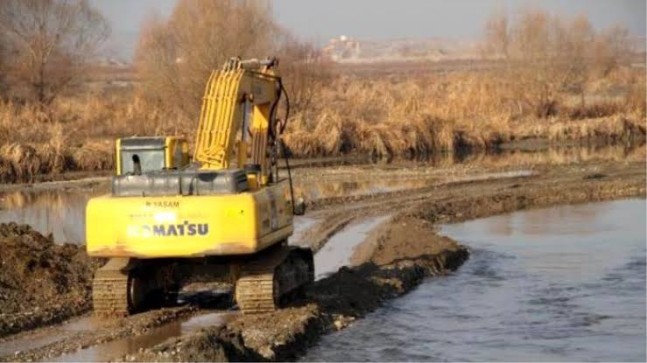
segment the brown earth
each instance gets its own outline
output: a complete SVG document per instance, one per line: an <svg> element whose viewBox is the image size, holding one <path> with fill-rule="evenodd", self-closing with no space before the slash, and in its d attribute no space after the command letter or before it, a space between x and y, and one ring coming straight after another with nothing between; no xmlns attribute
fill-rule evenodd
<svg viewBox="0 0 647 363"><path fill-rule="evenodd" d="M420 188L358 196L337 196L313 201L308 216L319 221L302 235L304 244L319 248L332 236L354 220L372 215L392 215L391 219L374 230L366 241L357 248L352 259L354 267L345 267L328 277L315 283L307 292L307 300L295 302L291 307L263 316L238 316L223 325L180 337L120 358L124 360L194 361L215 360L286 360L295 358L322 335L344 327L378 307L385 301L407 292L426 277L450 273L468 257L468 250L448 238L436 234L435 224L460 221L523 209L545 207L553 205L645 196L645 161L593 161L579 163L526 165L533 174L522 176L445 180L437 175L454 173L456 168L434 171L428 176L432 182ZM168 314L157 311L126 318L104 332L85 332L40 348L30 349L0 360L30 360L51 358L76 349L112 340L118 337L144 334L151 326L155 326L157 314ZM379 168L359 169L358 174L385 177L389 172L408 175L417 172L411 169ZM315 168L303 171L301 177L321 175L321 171ZM194 313L188 307L186 313L176 315L170 314L161 322ZM470 169L468 174L478 170Z"/></svg>
<svg viewBox="0 0 647 363"><path fill-rule="evenodd" d="M51 236L46 237L33 230L28 225L0 224L0 298L0 337L37 326L58 322L90 310L91 280L98 262L87 257L84 249L72 244L56 245Z"/></svg>
<svg viewBox="0 0 647 363"><path fill-rule="evenodd" d="M207 330L164 343L134 355L122 356L119 360L176 361L205 360L285 360L294 359L323 334L344 327L380 306L385 300L399 296L419 284L424 277L447 273L459 266L468 256L468 250L448 238L435 233L434 224L460 221L524 209L545 207L559 204L580 203L631 197L645 197L645 163L617 163L611 162L580 165L546 166L537 168L535 176L456 183L419 190L413 195L400 192L392 193L392 197L384 196L353 197L355 203L350 204L340 196L339 202L352 217L378 209L390 211L397 205L401 211L387 223L376 229L363 245L357 248L352 260L360 266L341 269L330 277L317 282L308 292L308 305L283 310L266 316L242 316L222 327ZM347 225L348 219L338 218L338 223ZM333 208L333 215L339 215L341 207ZM333 228L328 222L322 232Z"/></svg>
<svg viewBox="0 0 647 363"><path fill-rule="evenodd" d="M169 341L137 354L123 357L117 360L134 361L187 361L290 360L301 354L323 334L344 328L354 321L380 306L387 300L398 297L414 288L426 277L445 274L459 267L470 255L467 249L454 243L453 248L436 255L421 256L381 266L371 263L366 263L354 268L343 268L335 274L314 284L306 293L307 301L271 314L240 317L221 327L206 329L199 333Z"/></svg>
<svg viewBox="0 0 647 363"><path fill-rule="evenodd" d="M414 259L426 255L436 255L456 247L456 242L450 238L436 234L432 223L422 219L411 218L392 221L373 230L367 241L356 248L351 259L354 265L369 261L379 265L386 265L398 260Z"/></svg>

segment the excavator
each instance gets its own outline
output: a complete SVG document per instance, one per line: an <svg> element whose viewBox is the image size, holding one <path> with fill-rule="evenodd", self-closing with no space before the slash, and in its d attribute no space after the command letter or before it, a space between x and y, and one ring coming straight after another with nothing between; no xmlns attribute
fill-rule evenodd
<svg viewBox="0 0 647 363"><path fill-rule="evenodd" d="M195 142L195 150L191 161L187 139L179 137L134 137L119 139L115 142L116 168L109 194L91 199L86 206L86 247L89 256L108 258L108 262L95 273L92 288L94 312L99 315L128 315L157 306L162 302L175 299L182 286L194 276L199 275L233 286L233 299L244 314L266 313L279 308L299 294L314 280L313 254L310 249L287 245L293 230L293 216L304 213L303 200L295 200L288 163L288 178L279 178L280 134L285 127L289 111L289 101L277 69L276 58L243 60L233 57L219 70L213 71L206 84ZM278 116L281 97L285 96L285 116L282 121Z"/></svg>

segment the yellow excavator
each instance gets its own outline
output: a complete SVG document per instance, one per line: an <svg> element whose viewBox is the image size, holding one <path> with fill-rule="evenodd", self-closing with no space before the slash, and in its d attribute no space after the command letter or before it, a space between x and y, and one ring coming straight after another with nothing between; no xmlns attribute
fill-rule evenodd
<svg viewBox="0 0 647 363"><path fill-rule="evenodd" d="M96 272L93 282L93 307L98 315L128 315L154 306L167 299L174 299L185 282L195 275L207 275L212 279L232 283L235 301L243 314L274 311L315 279L312 250L287 245L287 241L293 232L293 215L304 213L302 200L295 202L291 177L280 179L277 166L280 144L279 137L287 121L289 102L276 68L277 59L243 60L232 58L219 70L212 72L206 86L195 143L195 152L191 163L187 140L177 137L136 137L120 139L116 142L116 170L110 194L91 199L86 207L86 245L89 256L109 258L108 262ZM281 121L277 116L282 95L286 99L285 118Z"/></svg>

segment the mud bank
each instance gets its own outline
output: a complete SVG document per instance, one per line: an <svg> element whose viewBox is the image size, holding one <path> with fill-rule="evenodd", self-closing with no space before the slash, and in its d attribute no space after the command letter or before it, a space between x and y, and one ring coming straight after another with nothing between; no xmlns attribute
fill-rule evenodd
<svg viewBox="0 0 647 363"><path fill-rule="evenodd" d="M351 268L342 268L336 273L315 283L306 293L305 301L271 314L252 316L242 316L222 327L206 329L198 333L170 341L146 350L138 354L119 358L124 361L190 361L289 360L300 355L322 335L343 328L382 305L385 301L398 297L416 287L426 277L443 275L456 269L469 257L469 251L453 241L450 247L435 255L421 255L414 259L402 259L386 265L367 263ZM446 244L448 239L436 236Z"/></svg>
<svg viewBox="0 0 647 363"><path fill-rule="evenodd" d="M408 212L402 214L398 217L403 220L414 217L434 223L453 223L526 209L548 207L558 205L595 202L634 197L640 197L645 198L646 192L644 170L642 174L632 175L612 175L598 172L585 174L580 177L569 180L561 180L529 181L525 183L511 183L507 185L503 185L492 191L474 195L459 196L451 199L431 202L424 201L410 208Z"/></svg>
<svg viewBox="0 0 647 363"><path fill-rule="evenodd" d="M381 305L384 301L402 295L416 286L427 276L441 275L457 268L469 255L468 250L449 238L435 234L436 223L455 222L524 209L634 197L645 197L645 178L644 163L627 165L611 163L602 165L592 165L539 170L535 176L494 181L479 181L454 184L433 189L427 194L415 199L385 200L383 205L400 207L401 212L374 231L369 239L355 250L352 260L361 265L351 268L344 268L325 279L317 282L308 292L308 305L294 307L264 316L243 316L222 327L210 329L147 349L138 354L121 357L120 360L183 361L206 360L289 360L298 356L322 335L345 327ZM351 213L362 214L363 208L376 209L371 199L365 206L359 206Z"/></svg>
<svg viewBox="0 0 647 363"><path fill-rule="evenodd" d="M0 337L20 331L58 322L91 310L91 284L93 273L99 263L88 258L83 248L70 244L56 245L51 236L46 237L27 226L10 223L0 225L0 298Z"/></svg>
<svg viewBox="0 0 647 363"><path fill-rule="evenodd" d="M0 361L35 361L40 360L51 361L56 357L62 361L66 360L66 354L77 352L83 349L129 337L145 335L155 328L171 322L177 321L196 313L197 307L188 305L179 307L165 308L138 314L127 319L103 320L95 318L90 314L73 319L65 324L52 326L44 328L43 336L54 336L58 335L60 339L53 342L46 342L42 344L31 335L35 332L25 332L25 338L19 335L10 337L14 342L18 340L25 344L14 344L18 348L13 352L0 357ZM73 327L67 328L74 325L78 330Z"/></svg>
<svg viewBox="0 0 647 363"><path fill-rule="evenodd" d="M469 253L452 240L436 234L436 224L471 219L523 209L563 204L645 196L645 162L607 161L594 161L575 164L522 166L528 173L504 177L490 173L483 179L483 170L475 170L466 178L432 178L422 187L393 192L377 191L374 195L345 197L343 192L335 199L329 199L311 209L307 217L314 222L300 234L299 244L317 249L358 221L371 217L393 216L372 232L355 250L350 263L356 267L345 268L318 282L307 292L307 299L277 313L261 316L238 316L218 327L211 327L196 333L187 333L158 345L146 345L147 349L133 355L119 357L124 351L102 359L144 360L288 360L298 356L322 335L342 328L380 306L384 301L401 295L416 286L424 277L447 273L459 266ZM19 354L4 355L0 360L25 360L48 359L127 336L148 336L150 328L204 312L203 308L187 306L140 314L114 322L114 326L101 326L42 345L27 344ZM28 340L34 335L56 336L60 330L58 325L8 337L3 341ZM446 170L433 170L438 175L465 174L463 169L450 168ZM404 169L396 169L389 171L379 169L379 173L399 175ZM22 254L26 259L32 252ZM76 318L68 323L75 324Z"/></svg>

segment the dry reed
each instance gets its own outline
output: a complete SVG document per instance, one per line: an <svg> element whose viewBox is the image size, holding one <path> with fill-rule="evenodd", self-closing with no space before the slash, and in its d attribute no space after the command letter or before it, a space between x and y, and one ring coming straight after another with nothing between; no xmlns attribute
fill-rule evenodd
<svg viewBox="0 0 647 363"><path fill-rule="evenodd" d="M308 157L359 153L380 157L412 157L433 155L439 152L492 149L505 142L539 138L552 143L576 141L628 142L645 138L645 91L644 70L623 68L607 77L590 82L585 99L564 91L556 96L555 112L550 117L540 118L518 89L499 77L496 72L477 72L463 71L444 74L426 74L422 68L420 75L395 78L348 76L335 76L324 86L315 90L316 96L308 107L295 110L283 138L290 153L295 156ZM112 143L115 137L150 135L180 135L192 139L196 121L165 112L130 90L118 95L101 96L91 95L56 100L44 118L37 106L0 102L0 182L30 182L38 176L81 170L106 170L113 167Z"/></svg>

